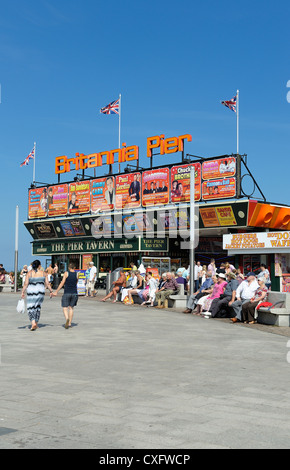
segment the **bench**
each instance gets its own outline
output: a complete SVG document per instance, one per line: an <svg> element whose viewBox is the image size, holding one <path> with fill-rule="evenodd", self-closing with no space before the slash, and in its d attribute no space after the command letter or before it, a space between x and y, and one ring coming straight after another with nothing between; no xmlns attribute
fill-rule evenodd
<svg viewBox="0 0 290 470"><path fill-rule="evenodd" d="M169 299L168 306L172 308L178 308L176 309L182 308L182 309L186 308L187 304L187 296L184 292L184 285L182 284L178 285L180 286L179 291L175 294L170 295Z"/></svg>
<svg viewBox="0 0 290 470"><path fill-rule="evenodd" d="M5 274L5 282L4 284L0 284L0 292L10 292L14 290L14 284L11 284L9 281L9 275Z"/></svg>
<svg viewBox="0 0 290 470"><path fill-rule="evenodd" d="M10 292L14 290L14 285L6 283L4 284L0 284L0 292Z"/></svg>
<svg viewBox="0 0 290 470"><path fill-rule="evenodd" d="M268 296L266 302L272 303L274 305L271 307L260 307L258 310L258 317L257 319L258 323L261 323L269 325L282 326L290 326L290 293L283 293L279 292L269 291Z"/></svg>

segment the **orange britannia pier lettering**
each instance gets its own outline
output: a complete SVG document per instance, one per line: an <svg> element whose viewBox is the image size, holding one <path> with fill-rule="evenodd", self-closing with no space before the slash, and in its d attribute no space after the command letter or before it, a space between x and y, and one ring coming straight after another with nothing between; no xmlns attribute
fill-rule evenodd
<svg viewBox="0 0 290 470"><path fill-rule="evenodd" d="M102 166L102 157L100 153L94 153L96 154L92 154L88 155L88 157L87 168L91 168L98 167Z"/></svg>
<svg viewBox="0 0 290 470"><path fill-rule="evenodd" d="M184 141L186 140L191 143L193 137L189 134L180 135L179 137L170 137L165 139L165 134L154 136L147 138L147 157L153 157L153 150L160 148L160 155L175 153L179 151L183 151L184 147Z"/></svg>

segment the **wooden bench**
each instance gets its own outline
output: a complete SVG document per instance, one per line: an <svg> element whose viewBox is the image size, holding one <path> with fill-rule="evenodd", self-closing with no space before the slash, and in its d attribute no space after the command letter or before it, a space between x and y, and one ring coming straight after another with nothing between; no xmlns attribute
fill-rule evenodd
<svg viewBox="0 0 290 470"><path fill-rule="evenodd" d="M269 325L282 326L290 326L290 293L284 293L269 291L268 296L266 302L272 303L274 305L270 307L260 307L258 310L258 317L257 319L258 323L261 323Z"/></svg>

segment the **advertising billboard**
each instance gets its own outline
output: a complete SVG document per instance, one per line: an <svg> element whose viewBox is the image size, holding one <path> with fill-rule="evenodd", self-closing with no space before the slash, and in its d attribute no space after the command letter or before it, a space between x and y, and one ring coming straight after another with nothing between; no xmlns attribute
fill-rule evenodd
<svg viewBox="0 0 290 470"><path fill-rule="evenodd" d="M116 201L115 208L120 210L126 208L137 208L141 206L141 173L133 173L121 175L116 176Z"/></svg>
<svg viewBox="0 0 290 470"><path fill-rule="evenodd" d="M109 211L114 210L115 206L115 201L116 197L115 190L115 178L111 176L95 179L91 181L91 209L92 213L97 213L100 211Z"/></svg>
<svg viewBox="0 0 290 470"><path fill-rule="evenodd" d="M68 210L68 184L62 184L60 185L52 186L48 187L48 217L62 216L67 214Z"/></svg>
<svg viewBox="0 0 290 470"><path fill-rule="evenodd" d="M145 207L165 204L169 203L169 168L163 168L159 169L144 171L142 175L142 202Z"/></svg>
<svg viewBox="0 0 290 470"><path fill-rule="evenodd" d="M47 199L48 197L47 188L45 187L43 188L36 188L29 190L28 214L29 219L43 218L47 216L48 203Z"/></svg>
<svg viewBox="0 0 290 470"><path fill-rule="evenodd" d="M173 203L190 202L190 174L192 165L195 169L195 201L199 201L201 198L201 163L195 163L193 164L175 166L171 168L171 200Z"/></svg>
<svg viewBox="0 0 290 470"><path fill-rule="evenodd" d="M85 213L90 211L90 182L86 181L80 182L74 182L69 185L69 192L68 213L71 215Z"/></svg>

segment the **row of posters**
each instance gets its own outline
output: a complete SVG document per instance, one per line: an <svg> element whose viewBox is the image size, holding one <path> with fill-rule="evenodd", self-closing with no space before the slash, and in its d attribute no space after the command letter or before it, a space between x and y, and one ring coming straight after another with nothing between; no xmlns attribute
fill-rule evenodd
<svg viewBox="0 0 290 470"><path fill-rule="evenodd" d="M140 208L141 206L148 207L163 205L170 203L190 202L190 170L193 165L195 169L195 201L210 200L235 197L236 193L236 162L234 158L205 162L201 166L200 162L184 165L174 166L170 169L166 168L147 170L142 173L138 172L114 176L109 176L92 180L56 185L45 188L37 188L29 190L29 219L79 214L90 212L94 214L105 211Z"/></svg>

